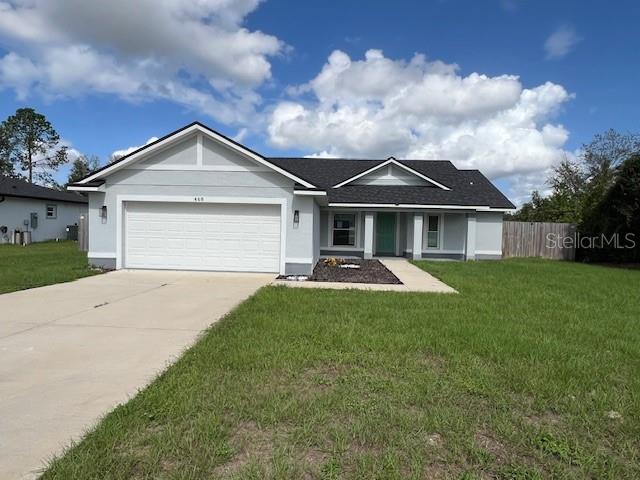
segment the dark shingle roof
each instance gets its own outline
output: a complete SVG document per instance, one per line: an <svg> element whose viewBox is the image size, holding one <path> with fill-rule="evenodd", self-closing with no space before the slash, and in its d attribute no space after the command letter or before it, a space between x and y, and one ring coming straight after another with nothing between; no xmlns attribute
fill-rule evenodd
<svg viewBox="0 0 640 480"><path fill-rule="evenodd" d="M436 160L395 160L400 163L451 189L445 190L438 187L412 186L380 186L348 184L339 188L332 187L387 160L365 160L310 158L267 158L268 161L327 191L328 201L332 203L420 204L427 205L484 206L495 208L516 208L479 170L458 170L450 161Z"/></svg>
<svg viewBox="0 0 640 480"><path fill-rule="evenodd" d="M59 201L77 203L87 203L86 197L76 193L56 190L29 183L23 180L0 175L0 196L21 197L55 201Z"/></svg>
<svg viewBox="0 0 640 480"><path fill-rule="evenodd" d="M444 190L438 187L374 186L348 184L339 188L332 187L387 160L364 160L346 159L265 157L199 122L193 122L121 158L115 162L108 164L84 177L85 179L98 173L193 126L197 125L222 137L230 142L263 158L270 163L287 171L300 179L326 191L330 203L359 203L445 205L470 206L487 206L495 208L516 208L483 174L476 170L458 170L450 161L440 160L395 160L446 186L451 190ZM93 180L95 181L73 184L79 186L100 186L105 180Z"/></svg>

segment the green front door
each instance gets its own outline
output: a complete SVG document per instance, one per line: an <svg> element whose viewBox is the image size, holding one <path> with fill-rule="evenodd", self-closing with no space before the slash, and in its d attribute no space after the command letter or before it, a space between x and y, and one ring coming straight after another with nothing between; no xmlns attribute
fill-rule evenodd
<svg viewBox="0 0 640 480"><path fill-rule="evenodd" d="M376 255L389 255L394 256L396 248L396 213L378 213L376 217Z"/></svg>

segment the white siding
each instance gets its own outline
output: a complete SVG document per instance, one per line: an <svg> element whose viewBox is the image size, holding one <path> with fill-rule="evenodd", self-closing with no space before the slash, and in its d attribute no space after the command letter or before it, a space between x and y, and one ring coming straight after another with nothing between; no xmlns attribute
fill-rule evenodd
<svg viewBox="0 0 640 480"><path fill-rule="evenodd" d="M476 219L476 254L480 256L484 255L491 256L496 256L501 255L502 249L502 230L503 214L498 212L478 212Z"/></svg>
<svg viewBox="0 0 640 480"><path fill-rule="evenodd" d="M222 145L203 137L202 150L204 170L196 170L198 149L196 137L177 144L184 149L171 149L171 154L163 153L161 167L154 170L154 156L145 160L148 169L140 170L135 164L106 177L106 193L90 193L89 224L89 250L114 256L117 250L116 229L117 197L131 195L202 197L241 197L282 199L286 200L286 257L313 259L313 198L293 196L294 181L255 162ZM299 228L293 229L293 213L299 209L301 218ZM102 205L107 205L107 221L103 223L99 213Z"/></svg>
<svg viewBox="0 0 640 480"><path fill-rule="evenodd" d="M23 231L27 229L32 232L32 241L36 242L54 239L67 239L66 226L77 224L81 215L87 213L87 205L76 203L13 197L5 197L4 201L0 203L0 225L7 226L10 234L16 229ZM24 220L29 221L32 211L38 214L38 223L37 228L25 227ZM46 205L57 205L57 214L55 219L46 218Z"/></svg>
<svg viewBox="0 0 640 480"><path fill-rule="evenodd" d="M430 183L412 173L392 165L388 165L366 175L353 181L353 185L397 185L426 186L430 186Z"/></svg>

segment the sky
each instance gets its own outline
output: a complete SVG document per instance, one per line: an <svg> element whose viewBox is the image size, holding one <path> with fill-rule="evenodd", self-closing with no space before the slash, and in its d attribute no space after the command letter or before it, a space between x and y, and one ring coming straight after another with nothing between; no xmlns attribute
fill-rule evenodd
<svg viewBox="0 0 640 480"><path fill-rule="evenodd" d="M518 204L526 200L532 189L546 190L545 180L556 163L579 154L580 146L609 127L624 132L639 132L640 68L639 2L486 0L393 1L183 0L113 0L105 2L78 0L0 0L0 120L27 105L46 115L74 154L98 155L104 164L114 152L122 153L197 120L268 156L333 156L353 158L413 158L450 160L459 168L478 168ZM62 167L55 178L64 183L69 167Z"/></svg>

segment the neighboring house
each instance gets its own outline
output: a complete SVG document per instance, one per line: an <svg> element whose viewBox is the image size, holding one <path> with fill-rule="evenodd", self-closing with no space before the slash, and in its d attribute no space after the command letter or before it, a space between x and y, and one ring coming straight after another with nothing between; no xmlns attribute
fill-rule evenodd
<svg viewBox="0 0 640 480"><path fill-rule="evenodd" d="M514 209L513 204L477 170L458 170L449 161L395 160L357 160L310 158L271 158L265 157L199 123L192 123L94 172L68 188L89 194L89 261L95 265L111 268L135 268L278 272L282 274L309 274L321 255L360 256L407 256L414 258L494 259L501 258L502 213Z"/></svg>
<svg viewBox="0 0 640 480"><path fill-rule="evenodd" d="M87 213L87 198L80 194L52 189L32 184L22 180L0 175L0 242L5 243L12 241L14 230L31 232L31 238L33 242L55 239L67 239L66 227L70 225L78 224L80 215ZM1 232L5 230L1 227L6 227L6 234Z"/></svg>

